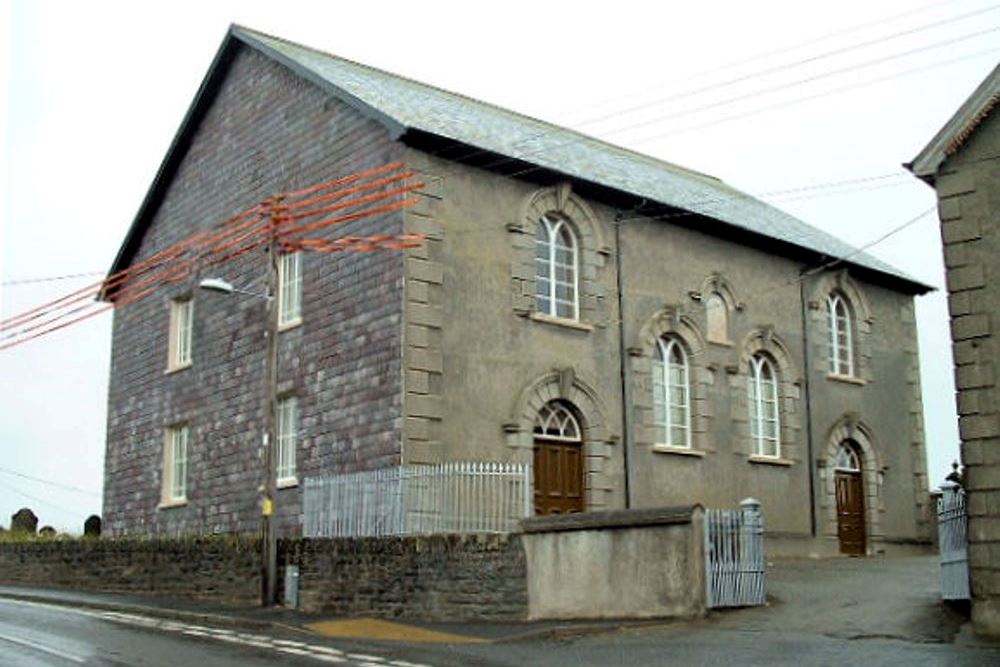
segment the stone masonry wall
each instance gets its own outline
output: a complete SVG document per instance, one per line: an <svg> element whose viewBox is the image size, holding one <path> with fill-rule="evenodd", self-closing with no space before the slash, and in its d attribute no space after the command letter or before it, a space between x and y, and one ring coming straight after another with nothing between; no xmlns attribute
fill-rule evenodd
<svg viewBox="0 0 1000 667"><path fill-rule="evenodd" d="M105 534L115 536L257 531L264 404L265 300L247 295L220 295L196 289L200 278L218 277L247 290L263 292L266 255L256 251L196 274L115 312L110 380L104 502ZM244 48L237 53L143 237L133 260L138 261L212 226L278 192L305 187L399 160L402 152L383 127L257 52ZM399 463L402 405L401 352L403 256L397 251L363 253L308 254L303 257L302 323L279 333L278 394L297 397L298 409L297 478L383 467ZM169 507L160 506L165 429L183 424L188 426L187 503ZM170 300L183 297L193 298L192 366L167 373ZM402 233L402 213L392 213L338 225L316 234L332 237ZM302 487L292 486L278 492L279 534L298 534Z"/></svg>
<svg viewBox="0 0 1000 667"><path fill-rule="evenodd" d="M159 596L204 599L239 605L259 604L260 594L259 548L257 540L245 538L206 537L202 538L52 541L0 543L0 583L9 585L56 588L84 591L146 594Z"/></svg>
<svg viewBox="0 0 1000 667"><path fill-rule="evenodd" d="M300 566L300 606L304 611L435 620L519 620L528 612L525 556L520 535L435 535L385 538L335 539L284 539L279 544L279 583L284 581L284 563ZM260 587L259 541L255 539L226 537L57 541L0 543L0 584L202 599L243 606L259 605Z"/></svg>
<svg viewBox="0 0 1000 667"><path fill-rule="evenodd" d="M1000 254L1000 168L1000 114L995 109L965 144L939 167L936 184L947 281L959 419L969 518L969 558L973 621L978 633L1000 637L1000 391L997 361L1000 356L999 330L1000 294L997 258Z"/></svg>
<svg viewBox="0 0 1000 667"><path fill-rule="evenodd" d="M527 587L524 549L519 535L435 535L394 538L335 539L305 539L283 542L279 548L283 561L300 567L300 606L305 611L350 615L365 614L391 618L402 617L431 620L519 620L525 617L527 610Z"/></svg>

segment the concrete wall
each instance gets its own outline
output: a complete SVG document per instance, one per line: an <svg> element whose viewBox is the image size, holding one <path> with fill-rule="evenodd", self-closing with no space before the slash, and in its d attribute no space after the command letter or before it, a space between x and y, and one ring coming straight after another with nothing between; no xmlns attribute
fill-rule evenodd
<svg viewBox="0 0 1000 667"><path fill-rule="evenodd" d="M800 290L800 274L812 266L699 230L694 220L653 220L580 195L566 184L542 186L459 165L410 149L406 159L436 185L423 204L407 213L406 229L432 235L420 258L407 265L406 394L403 458L410 463L481 458L504 461L531 461L533 416L545 401L560 397L577 408L585 431L587 509L595 510L625 507L625 445L627 440L633 508L699 503L707 507L731 507L748 495L761 499L769 535L776 545L808 543L806 553L833 554L838 550L832 468L838 444L849 437L862 447L870 553L929 541L923 423L912 296L874 284L840 267L807 275ZM548 210L560 210L575 223L581 242L581 314L579 327L539 317L534 308L534 224ZM656 341L662 334L681 338L691 361L693 448L682 452L663 447L653 426L651 367ZM746 363L759 350L777 360L781 377L781 458L775 462L752 456L746 395ZM825 299L833 289L849 297L856 327L856 377L838 378L828 373ZM703 298L713 291L723 294L730 310L727 340L709 341ZM626 217L621 228L623 314L618 314L615 224L618 215ZM619 349L626 349L627 426L622 414L622 385Z"/></svg>
<svg viewBox="0 0 1000 667"><path fill-rule="evenodd" d="M965 144L939 167L936 185L945 259L958 400L959 422L969 518L969 560L973 600L972 617L978 632L1000 637L1000 397L997 361L1000 356L1000 336L997 331L1000 302L1000 270L996 261L1000 254L1000 157L1000 118L994 108Z"/></svg>
<svg viewBox="0 0 1000 667"><path fill-rule="evenodd" d="M703 509L686 507L644 510L630 510L541 517L525 520L523 540L527 559L528 617L532 619L686 617L702 615L706 610Z"/></svg>
<svg viewBox="0 0 1000 667"><path fill-rule="evenodd" d="M104 531L109 535L256 530L262 466L259 456L262 430L265 307L262 299L237 295L224 296L195 289L200 278L221 277L240 287L262 290L265 267L264 253L255 253L193 275L170 288L116 310L113 333L104 500ZM310 185L397 160L402 153L383 128L257 53L244 48L237 54L135 256L138 261L279 192ZM402 396L401 350L403 258L399 252L318 254L303 256L302 325L280 333L279 392L297 396L299 408L298 476L376 468L398 463ZM165 427L186 422L190 429L186 506L159 509ZM186 295L194 296L193 366L166 374L169 300ZM335 236L401 232L402 215L394 214L341 225L323 232ZM299 529L300 489L293 487L278 492L279 531L293 533Z"/></svg>

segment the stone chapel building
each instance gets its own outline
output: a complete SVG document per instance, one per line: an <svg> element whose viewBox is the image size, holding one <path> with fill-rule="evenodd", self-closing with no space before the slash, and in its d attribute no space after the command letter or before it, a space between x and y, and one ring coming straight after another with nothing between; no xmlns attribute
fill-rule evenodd
<svg viewBox="0 0 1000 667"><path fill-rule="evenodd" d="M348 234L428 234L421 248L385 253L286 256L283 292L294 296L282 316L278 378L281 461L278 504L283 532L299 531L303 479L408 464L460 461L532 462L537 513L693 504L726 508L751 495L761 501L773 553L873 553L925 544L929 536L923 422L913 298L930 288L888 265L718 180L509 111L234 25L225 38L114 261L114 273L276 192L402 159L426 184L417 207L351 223ZM254 531L258 525L264 321L259 303L197 291L198 274L162 293L115 309L104 499L105 531L113 534ZM259 284L265 258L248 256L223 271L235 285Z"/></svg>

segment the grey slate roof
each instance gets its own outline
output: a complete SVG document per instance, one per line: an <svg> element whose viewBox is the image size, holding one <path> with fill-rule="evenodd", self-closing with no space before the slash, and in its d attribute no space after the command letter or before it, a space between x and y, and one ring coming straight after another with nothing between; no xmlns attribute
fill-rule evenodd
<svg viewBox="0 0 1000 667"><path fill-rule="evenodd" d="M464 144L487 153L508 157L575 179L711 218L765 240L772 239L818 255L818 261L847 258L844 263L874 272L904 291L919 294L933 289L892 266L745 193L739 191L717 179L514 112L258 32L234 25L226 36L161 165L116 256L109 275L127 267L192 140L198 124L212 102L235 51L241 43L282 64L335 97L384 124L395 138L405 139L410 130Z"/></svg>
<svg viewBox="0 0 1000 667"><path fill-rule="evenodd" d="M908 281L919 293L930 289L902 271L846 243L718 180L539 120L248 29L234 26L231 33L243 42L277 60L350 103L361 105L401 133L410 128L456 141L660 203L701 214L742 229L835 258L850 257L846 262Z"/></svg>

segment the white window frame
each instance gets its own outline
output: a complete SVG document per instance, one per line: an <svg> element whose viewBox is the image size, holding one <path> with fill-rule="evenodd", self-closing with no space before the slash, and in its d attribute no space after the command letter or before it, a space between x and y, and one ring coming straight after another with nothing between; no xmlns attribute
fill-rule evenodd
<svg viewBox="0 0 1000 667"><path fill-rule="evenodd" d="M276 424L277 442L277 485L282 486L293 486L298 483L296 463L297 453L298 417L298 402L296 396L287 396L279 399L277 405L277 420Z"/></svg>
<svg viewBox="0 0 1000 667"><path fill-rule="evenodd" d="M845 298L837 293L831 293L827 299L827 314L828 336L827 347L830 373L841 376L854 377L853 344L853 324L851 311Z"/></svg>
<svg viewBox="0 0 1000 667"><path fill-rule="evenodd" d="M778 459L781 455L781 427L779 393L778 389L780 381L775 364L763 354L756 354L748 360L747 374L748 402L750 417L750 435L752 442L754 456ZM771 435L767 434L765 425L772 425ZM769 371L770 380L765 378L765 370Z"/></svg>
<svg viewBox="0 0 1000 667"><path fill-rule="evenodd" d="M653 390L654 422L658 430L662 445L673 448L690 449L692 445L691 420L691 399L690 366L687 353L678 339L670 337L658 339L656 356L653 362ZM675 409L679 409L681 413L680 423L675 423L674 416ZM680 365L674 359L675 350L680 358ZM680 431L682 435L675 437L675 431Z"/></svg>
<svg viewBox="0 0 1000 667"><path fill-rule="evenodd" d="M288 328L301 324L302 286L302 268L301 253L289 253L280 255L278 265L278 296L279 328Z"/></svg>
<svg viewBox="0 0 1000 667"><path fill-rule="evenodd" d="M165 429L161 499L164 506L170 506L184 504L187 500L187 467L189 450L190 428L188 424L178 424Z"/></svg>
<svg viewBox="0 0 1000 667"><path fill-rule="evenodd" d="M578 420L571 410L565 405L559 401L550 401L541 407L536 415L533 435L537 439L566 442L582 442L583 436Z"/></svg>
<svg viewBox="0 0 1000 667"><path fill-rule="evenodd" d="M168 352L167 372L186 368L192 365L193 319L193 298L189 296L171 300L170 305Z"/></svg>
<svg viewBox="0 0 1000 667"><path fill-rule="evenodd" d="M851 472L861 472L860 458L856 450L845 442L843 442L839 445L835 461L835 470Z"/></svg>
<svg viewBox="0 0 1000 667"><path fill-rule="evenodd" d="M546 213L539 221L535 242L535 280L536 310L542 314L557 318L579 321L579 288L580 280L579 241L573 227L563 218ZM572 281L556 279L557 269L568 269L572 271ZM558 250L568 250L571 254L571 266L559 261ZM571 299L557 297L557 287L569 288L572 292ZM558 242L562 237L563 230L571 241L568 247ZM560 305L569 308L570 313L560 312Z"/></svg>

